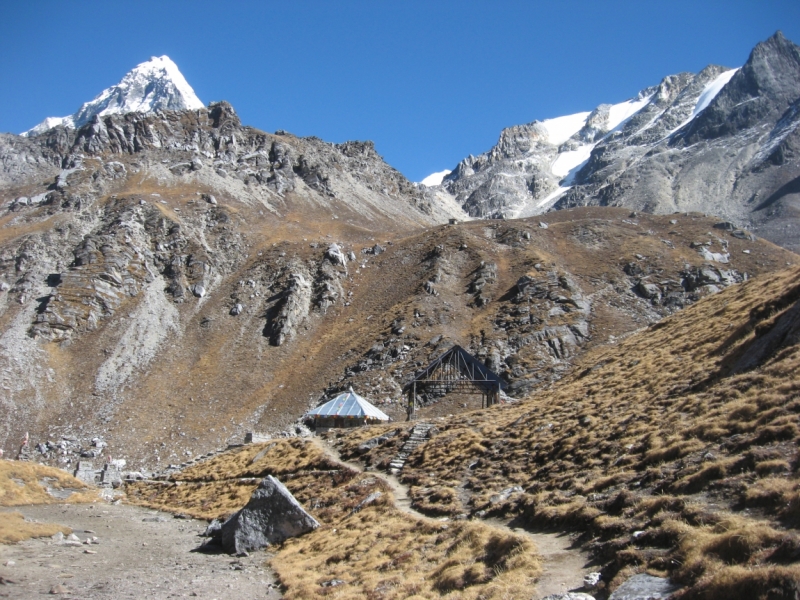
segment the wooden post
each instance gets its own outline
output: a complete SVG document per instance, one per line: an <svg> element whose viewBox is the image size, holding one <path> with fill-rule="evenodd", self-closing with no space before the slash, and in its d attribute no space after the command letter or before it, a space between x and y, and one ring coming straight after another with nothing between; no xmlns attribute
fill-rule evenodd
<svg viewBox="0 0 800 600"><path fill-rule="evenodd" d="M414 420L415 416L416 394L416 381L414 381L409 391L408 397L407 416L408 421Z"/></svg>

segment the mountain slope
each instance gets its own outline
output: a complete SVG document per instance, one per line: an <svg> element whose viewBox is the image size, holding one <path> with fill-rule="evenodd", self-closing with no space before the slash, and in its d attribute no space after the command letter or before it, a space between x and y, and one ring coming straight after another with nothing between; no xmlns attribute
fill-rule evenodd
<svg viewBox="0 0 800 600"><path fill-rule="evenodd" d="M636 571L665 573L687 588L676 597L716 599L795 598L800 567L798 525L798 456L800 397L800 271L795 268L729 288L629 337L617 346L599 348L585 356L568 377L518 403L437 419L435 436L415 449L403 469L402 480L411 486L412 506L435 515L514 518L516 526L575 531L602 567L604 585L612 589ZM362 447L362 442L392 428L388 426L336 435L345 457L358 457L375 467L386 468L409 431Z"/></svg>
<svg viewBox="0 0 800 600"><path fill-rule="evenodd" d="M466 157L441 184L470 215L481 217L514 217L538 214L551 209L588 205L611 205L664 214L685 210L713 213L795 251L800 248L796 232L800 222L797 182L800 173L796 157L800 88L800 50L779 32L755 48L744 66L736 71L711 65L696 75L687 73L666 77L658 86L644 90L634 99L618 105L602 105L594 111L505 129L494 149L477 157Z"/></svg>
<svg viewBox="0 0 800 600"><path fill-rule="evenodd" d="M407 377L453 343L460 343L505 377L516 397L562 376L585 351L624 336L736 282L795 262L797 256L709 217L691 213L654 217L621 209L593 208L552 213L545 221L439 224L458 214L432 199L429 188L412 184L383 161L370 142L331 143L281 132L270 134L242 125L232 107L225 102L194 110L98 115L78 129L59 126L35 136L0 135L0 373L4 386L0 441L11 457L25 429L42 445L38 458L60 464L81 454L100 455L91 439L104 436L110 452L135 466L155 468L241 438L246 430L274 432L289 428L310 406L351 385L397 419L405 418L400 391ZM636 106L612 108L586 123L613 123L628 116ZM456 407L427 396L421 413L451 413ZM548 124L551 135L567 135L574 122Z"/></svg>
<svg viewBox="0 0 800 600"><path fill-rule="evenodd" d="M153 57L148 61L138 65L117 84L106 89L90 102L85 103L72 115L65 117L49 117L22 136L38 135L59 125L71 128L79 128L96 116L102 117L113 114L123 114L133 112L147 113L162 110L196 110L204 107L173 61L166 56Z"/></svg>

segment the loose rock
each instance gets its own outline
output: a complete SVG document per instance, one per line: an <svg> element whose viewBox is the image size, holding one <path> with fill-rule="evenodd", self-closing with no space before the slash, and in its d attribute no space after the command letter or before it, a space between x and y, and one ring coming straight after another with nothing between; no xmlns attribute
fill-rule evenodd
<svg viewBox="0 0 800 600"><path fill-rule="evenodd" d="M253 494L245 507L233 515L221 526L219 535L223 548L229 553L239 553L259 549L314 530L319 527L319 523L306 512L285 486L272 476L267 476Z"/></svg>

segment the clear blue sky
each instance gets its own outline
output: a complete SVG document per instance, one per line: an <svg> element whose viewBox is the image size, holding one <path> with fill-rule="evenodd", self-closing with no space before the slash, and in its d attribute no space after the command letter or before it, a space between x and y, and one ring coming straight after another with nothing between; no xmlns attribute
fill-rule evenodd
<svg viewBox="0 0 800 600"><path fill-rule="evenodd" d="M3 0L0 39L0 131L22 132L49 116L67 116L150 56L168 54L177 64L202 101L229 100L245 123L270 132L281 128L302 136L314 135L331 142L371 139L386 161L417 182L431 172L453 167L461 158L490 149L503 127L595 108L598 103L623 101L669 74L699 70L711 63L740 67L755 44L781 29L788 38L800 44L800 3L796 0L651 0L463 1L371 0L191 1L147 0L125 1Z"/></svg>

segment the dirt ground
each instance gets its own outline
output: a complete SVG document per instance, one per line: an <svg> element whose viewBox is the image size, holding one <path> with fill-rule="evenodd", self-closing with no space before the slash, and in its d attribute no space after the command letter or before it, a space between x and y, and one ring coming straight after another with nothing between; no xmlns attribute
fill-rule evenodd
<svg viewBox="0 0 800 600"><path fill-rule="evenodd" d="M584 592L584 576L598 568L591 563L588 554L574 547L568 533L533 531L489 519L489 524L501 524L517 534L524 534L534 542L542 558L543 573L536 584L536 599L553 594L564 594L568 592Z"/></svg>
<svg viewBox="0 0 800 600"><path fill-rule="evenodd" d="M81 540L97 536L98 544L74 546L59 545L49 538L30 540L13 545L0 545L0 597L17 598L32 598L58 593L59 597L100 599L113 598L144 598L159 599L188 597L209 598L248 598L275 599L282 598L272 571L265 565L270 553L259 552L240 558L221 553L209 553L196 551L205 539L197 536L206 528L206 522L189 519L177 519L168 514L128 505L102 504L90 505L46 505L14 507L28 519L44 522L53 522L69 526Z"/></svg>

